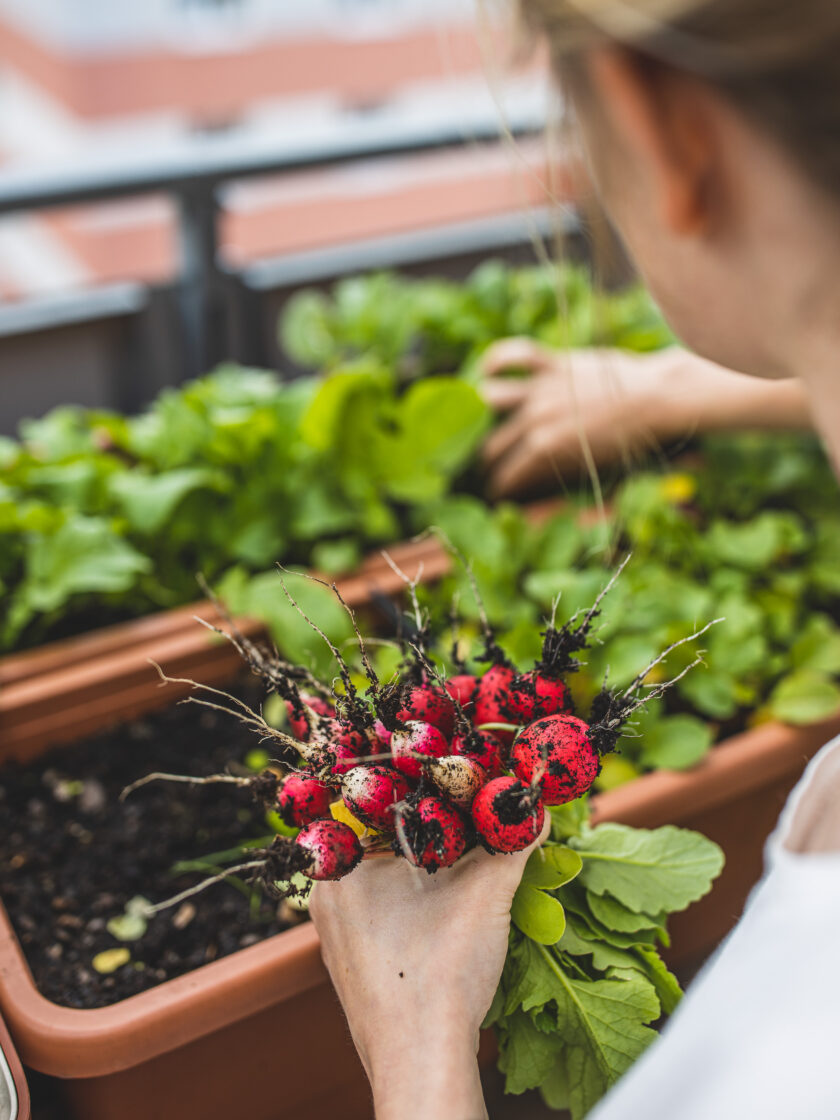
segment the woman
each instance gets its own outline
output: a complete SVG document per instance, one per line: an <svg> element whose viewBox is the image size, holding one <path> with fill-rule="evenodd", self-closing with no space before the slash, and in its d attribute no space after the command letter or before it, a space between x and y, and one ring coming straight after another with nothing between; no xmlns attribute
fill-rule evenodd
<svg viewBox="0 0 840 1120"><path fill-rule="evenodd" d="M674 330L702 360L672 353L652 362L598 358L598 374L572 363L579 390L568 404L568 371L538 376L519 412L488 446L498 490L512 490L576 453L578 409L598 450L683 431L698 423L805 423L802 385L811 414L834 462L840 463L840 9L837 0L532 0L521 0L527 24L548 40L554 66L572 97L595 187ZM840 1117L840 1064L834 1055L840 1030L840 972L833 960L840 919L840 742L823 748L790 800L768 849L768 871L733 936L694 984L660 1039L591 1114L599 1120L750 1120L797 1116L817 1120ZM477 1120L485 1115L475 1056L478 1028L493 995L505 955L510 902L528 853L502 858L475 852L449 871L420 879L404 861L374 861L339 883L317 885L311 905L325 957L372 1085L377 1120ZM598 388L602 379L625 390L618 406ZM509 350L491 356L490 371L513 360ZM717 365L766 380L751 384ZM532 364L552 364L541 351L531 351ZM546 405L545 385L551 385L556 404Z"/></svg>

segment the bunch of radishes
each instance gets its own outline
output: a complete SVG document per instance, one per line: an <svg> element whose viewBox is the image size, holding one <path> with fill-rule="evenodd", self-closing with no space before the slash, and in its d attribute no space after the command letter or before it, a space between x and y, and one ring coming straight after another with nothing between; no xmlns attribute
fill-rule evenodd
<svg viewBox="0 0 840 1120"><path fill-rule="evenodd" d="M232 696L209 689L233 702L235 714L278 748L276 766L251 780L221 774L201 781L228 781L251 785L256 795L299 833L292 837L281 835L247 867L259 867L262 881L273 891L302 874L312 880L336 880L351 872L365 856L391 851L430 873L451 865L477 843L493 853L512 853L526 848L542 833L546 806L561 805L586 794L599 774L601 756L614 748L630 713L674 683L654 684L642 695L646 675L673 647L663 653L621 693L604 688L594 700L588 722L575 714L565 677L579 666L574 655L585 648L609 583L591 608L562 627L550 623L544 632L541 659L528 671L519 671L501 651L485 621L483 660L488 666L480 676L468 673L460 662L457 675L446 679L428 651L430 636L411 586L417 624L403 644L405 656L399 674L385 683L377 678L351 610L368 686L361 694L340 651L330 643L341 682L329 689L303 668L290 665L243 638L232 625L226 634L258 676L285 701L289 731L279 730Z"/></svg>
<svg viewBox="0 0 840 1120"><path fill-rule="evenodd" d="M587 793L599 773L601 756L614 748L630 713L674 682L651 686L641 695L649 664L622 693L602 689L593 703L589 723L575 714L565 677L579 666L574 654L584 649L609 584L590 609L559 629L552 621L543 633L542 656L533 668L521 672L504 656L485 621L484 661L489 665L479 676L462 671L446 680L428 653L429 635L418 608L412 638L404 642L406 657L399 677L384 684L376 677L357 628L369 688L361 696L339 652L334 648L342 684L334 691L301 687L302 670L274 668L272 685L285 699L291 738L273 729L269 734L282 742L284 765L292 771L278 783L275 807L286 824L301 829L293 840L279 836L268 855L267 878L287 881L295 871L315 880L338 879L351 871L365 855L390 850L430 873L452 865L476 843L493 853L512 853L526 848L542 833L546 806L562 805Z"/></svg>
<svg viewBox="0 0 840 1120"><path fill-rule="evenodd" d="M405 683L399 703L388 722L378 717L369 728L361 728L340 717L322 701L302 694L298 702L287 701L291 728L299 746L302 769L289 775L278 789L277 808L285 823L302 828L294 843L305 855L293 867L314 879L336 879L351 871L363 856L362 844L353 827L332 817L332 805L339 797L351 814L369 830L370 847L381 848L385 839L414 865L431 872L452 864L477 841L493 852L511 853L527 847L542 832L545 805L559 805L588 791L599 771L599 755L585 722L570 713L569 692L562 683L535 672L520 674L507 665L495 665L480 677L458 675L441 685L432 680Z"/></svg>

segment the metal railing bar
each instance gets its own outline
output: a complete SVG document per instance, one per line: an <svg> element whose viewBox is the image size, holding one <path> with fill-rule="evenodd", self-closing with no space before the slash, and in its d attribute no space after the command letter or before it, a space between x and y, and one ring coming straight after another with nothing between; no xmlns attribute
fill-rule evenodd
<svg viewBox="0 0 840 1120"><path fill-rule="evenodd" d="M49 330L64 326L80 324L133 315L143 310L147 303L147 291L141 284L120 283L0 305L0 338Z"/></svg>
<svg viewBox="0 0 840 1120"><path fill-rule="evenodd" d="M399 119L396 115L366 117L348 122L340 136L314 136L284 141L281 137L261 135L201 136L155 152L144 150L69 167L12 169L0 174L0 214L100 201L155 192L176 193L199 190L211 191L224 182L256 176L310 170L351 162L500 141L502 132L498 111L487 109L477 112L458 112L444 119L414 121ZM505 124L516 137L539 133L546 124L543 110L526 106L510 113Z"/></svg>

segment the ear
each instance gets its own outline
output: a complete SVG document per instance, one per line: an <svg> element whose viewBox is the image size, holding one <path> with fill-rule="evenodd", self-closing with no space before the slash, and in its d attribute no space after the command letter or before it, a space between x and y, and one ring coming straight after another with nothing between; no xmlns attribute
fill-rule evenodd
<svg viewBox="0 0 840 1120"><path fill-rule="evenodd" d="M714 158L713 132L703 106L698 83L694 79L654 63L648 63L622 48L602 48L591 52L588 61L590 82L603 112L610 116L617 135L622 136L633 154L645 164L653 180L664 223L675 233L691 236L706 234L712 220L709 188Z"/></svg>

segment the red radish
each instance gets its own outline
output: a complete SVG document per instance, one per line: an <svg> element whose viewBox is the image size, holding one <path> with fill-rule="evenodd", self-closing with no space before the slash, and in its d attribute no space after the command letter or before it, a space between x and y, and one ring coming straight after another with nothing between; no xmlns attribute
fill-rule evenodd
<svg viewBox="0 0 840 1120"><path fill-rule="evenodd" d="M390 745L394 765L400 772L413 779L419 779L422 771L421 761L413 755L418 754L431 758L439 758L452 753L448 741L437 728L428 723L414 720L407 722L403 729L393 732Z"/></svg>
<svg viewBox="0 0 840 1120"><path fill-rule="evenodd" d="M460 808L469 809L475 797L487 779L487 774L473 758L457 755L449 755L423 764L423 768L446 797Z"/></svg>
<svg viewBox="0 0 840 1120"><path fill-rule="evenodd" d="M374 721L373 729L374 733L380 744L383 752L389 751L392 732L387 729L380 719Z"/></svg>
<svg viewBox="0 0 840 1120"><path fill-rule="evenodd" d="M331 801L335 795L325 783L313 777L293 773L285 779L277 794L277 811L284 822L291 827L303 827L315 820L329 815Z"/></svg>
<svg viewBox="0 0 840 1120"><path fill-rule="evenodd" d="M478 685L478 679L471 675L464 674L451 677L445 683L445 691L464 708L474 700Z"/></svg>
<svg viewBox="0 0 840 1120"><path fill-rule="evenodd" d="M301 753L309 764L320 767L328 767L332 774L341 775L357 764L358 759L375 753L367 736L350 725L333 718L320 717L308 740L301 749Z"/></svg>
<svg viewBox="0 0 840 1120"><path fill-rule="evenodd" d="M410 786L405 777L390 767L375 764L355 766L343 775L341 785L342 796L348 808L362 823L376 830L393 831L395 825L393 805L404 800L410 792Z"/></svg>
<svg viewBox="0 0 840 1120"><path fill-rule="evenodd" d="M343 725L333 746L336 754L336 762L332 769L332 773L338 775L344 774L357 765L359 758L364 758L379 752L374 750L370 741L366 735L352 727Z"/></svg>
<svg viewBox="0 0 840 1120"><path fill-rule="evenodd" d="M453 734L456 710L451 698L444 691L429 684L411 687L396 717L399 722L421 721L433 725L448 738Z"/></svg>
<svg viewBox="0 0 840 1120"><path fill-rule="evenodd" d="M313 712L315 716L328 717L334 717L335 713L333 706L327 701L320 697L302 693L300 697L304 707L303 711L291 701L286 701L286 708L291 732L294 738L300 741L306 741L309 737L314 721L310 718Z"/></svg>
<svg viewBox="0 0 840 1120"><path fill-rule="evenodd" d="M560 679L551 678L534 670L514 678L511 687L509 705L517 721L526 724L543 717L562 713L570 710L571 702L568 688Z"/></svg>
<svg viewBox="0 0 840 1120"><path fill-rule="evenodd" d="M491 667L480 679L476 694L473 721L476 727L486 724L507 723L520 723L511 707L511 687L516 676L515 670L500 664ZM514 733L498 729L493 733L507 745L512 741Z"/></svg>
<svg viewBox="0 0 840 1120"><path fill-rule="evenodd" d="M399 815L398 832L400 839L400 849L409 861L415 866L424 868L430 874L455 863L467 848L467 831L464 821L455 809L438 797L427 796L419 799L417 803L402 809Z"/></svg>
<svg viewBox="0 0 840 1120"><path fill-rule="evenodd" d="M475 761L480 765L490 779L501 775L503 768L503 760L505 753L505 746L493 733L474 731L467 736L456 735L452 741L451 748L453 754L462 755Z"/></svg>
<svg viewBox="0 0 840 1120"><path fill-rule="evenodd" d="M514 742L511 753L511 767L519 779L528 784L538 781L543 799L550 805L559 805L578 798L590 788L600 770L600 757L589 736L589 726L577 717L566 715L553 715L536 721L522 731Z"/></svg>
<svg viewBox="0 0 840 1120"><path fill-rule="evenodd" d="M358 837L349 825L333 819L319 819L306 826L298 835L294 842L298 851L306 860L294 860L301 865L294 870L300 870L310 878L319 881L340 879L351 871L360 862L363 853Z"/></svg>
<svg viewBox="0 0 840 1120"><path fill-rule="evenodd" d="M473 803L472 816L478 835L490 851L510 853L524 849L540 835L545 817L543 802L532 788L510 776L504 776L490 781L480 790Z"/></svg>

